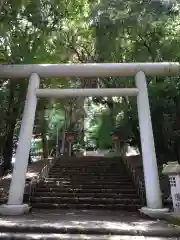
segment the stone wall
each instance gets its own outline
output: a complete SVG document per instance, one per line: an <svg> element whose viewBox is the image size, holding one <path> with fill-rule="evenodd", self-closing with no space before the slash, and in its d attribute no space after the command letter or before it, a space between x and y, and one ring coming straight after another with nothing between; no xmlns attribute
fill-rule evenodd
<svg viewBox="0 0 180 240"><path fill-rule="evenodd" d="M133 156L124 156L123 158L126 163L131 164L132 168L136 170L137 174L141 175L143 178L143 166L142 159L141 155L137 155ZM160 183L163 199L167 199L169 197L170 193L170 188L168 180L168 177L163 175L162 172L162 166L159 166L159 175Z"/></svg>

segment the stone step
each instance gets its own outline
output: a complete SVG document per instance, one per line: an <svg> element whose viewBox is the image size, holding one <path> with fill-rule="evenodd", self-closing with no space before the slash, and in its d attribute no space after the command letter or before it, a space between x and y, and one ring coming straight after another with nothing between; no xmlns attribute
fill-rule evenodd
<svg viewBox="0 0 180 240"><path fill-rule="evenodd" d="M86 176L88 177L84 176L75 176L71 177L67 176L63 177L62 176L58 177L49 177L45 178L45 180L56 181L64 181L73 180L82 181L86 180L91 181L113 181L117 182L119 181L123 182L127 182L131 179L127 176L119 176L118 178L108 177L103 177Z"/></svg>
<svg viewBox="0 0 180 240"><path fill-rule="evenodd" d="M93 167L97 167L101 166L106 167L113 167L117 166L120 167L125 168L125 165L121 162L113 161L115 162L104 162L100 161L102 162L78 162L74 163L76 162L69 163L71 162L64 163L66 162L57 163L54 165L52 166L55 167L65 167L63 168L68 167L70 168L75 167L88 167L86 166Z"/></svg>
<svg viewBox="0 0 180 240"><path fill-rule="evenodd" d="M96 175L100 176L98 175L103 176L108 176L106 177L113 176L128 176L130 175L125 172L122 173L118 171L119 172L114 172L108 173L110 172L94 171L82 171L84 170L78 171L67 171L69 170L64 171L58 170L59 171L54 171L50 170L49 173L50 174L58 174L62 175L60 174L76 175L89 175L98 176Z"/></svg>
<svg viewBox="0 0 180 240"><path fill-rule="evenodd" d="M135 194L136 192L135 188L129 189L123 188L125 189L113 189L109 188L111 189L106 188L98 189L93 189L95 188L90 189L74 188L75 189L71 188L58 188L60 187L52 188L47 188L41 187L41 188L37 186L36 191L37 192L58 192L65 193L69 192L78 193L119 193L124 194L122 193L127 194L125 193L131 194Z"/></svg>
<svg viewBox="0 0 180 240"><path fill-rule="evenodd" d="M97 161L90 159L92 160L85 160L81 161L83 160L79 161L75 160L71 161L64 160L56 161L55 165L75 165L75 163L78 164L86 164L90 165L97 164L106 164L104 165L113 164L119 164L123 165L123 164L122 160L113 159L109 161L106 159L98 160L100 159L96 160Z"/></svg>
<svg viewBox="0 0 180 240"><path fill-rule="evenodd" d="M85 193L77 192L75 196L78 197L93 197L110 198L131 198L129 199L137 198L138 195L136 194L130 194L126 193L126 194L117 193L111 192L113 193L98 193L100 192L94 193ZM52 197L50 196L56 197L54 196L61 197L74 197L74 193L72 192L62 192L64 193L58 192L36 192L35 195L37 197Z"/></svg>
<svg viewBox="0 0 180 240"><path fill-rule="evenodd" d="M106 172L109 171L116 171L114 172L122 171L120 172L126 171L127 168L124 166L118 166L120 165L109 166L111 165L107 166L102 165L94 166L87 165L85 166L78 166L74 164L75 165L69 166L52 166L51 170L52 169L55 170L55 169L63 171L63 170L76 171L76 170L78 171L83 169L86 170L95 171L95 170L99 171L102 170Z"/></svg>
<svg viewBox="0 0 180 240"><path fill-rule="evenodd" d="M32 216L19 216L3 217L0 222L0 236L5 237L9 234L11 234L11 238L15 234L23 234L24 240L27 235L34 234L38 234L33 238L38 240L38 236L44 237L47 234L51 234L51 237L55 237L55 234L60 234L69 237L73 240L73 236L77 236L81 234L79 239L88 239L92 236L108 236L107 240L115 240L117 235L122 236L126 236L125 240L129 240L128 236L132 236L134 240L139 239L135 236L143 236L143 240L148 239L145 237L151 237L151 240L160 240L160 237L175 238L178 240L180 235L180 227L176 226L172 226L164 221L158 221L147 218L142 218L138 213L134 212L127 212L123 211L119 212L103 211L59 211L55 210L46 211L46 210L38 211L40 210L35 211Z"/></svg>
<svg viewBox="0 0 180 240"><path fill-rule="evenodd" d="M50 170L49 175L54 176L54 175L62 177L66 176L73 177L87 177L85 176L90 177L96 177L117 178L129 178L130 176L129 174L121 173L115 174L117 173L106 174L108 173L96 172L70 172L68 171L64 172L58 171L60 172L51 172Z"/></svg>
<svg viewBox="0 0 180 240"><path fill-rule="evenodd" d="M97 175L81 174L75 174L77 175L73 174L73 175L67 173L65 174L52 174L50 172L48 178L69 179L82 179L82 180L86 179L99 180L99 179L106 180L123 181L129 181L131 178L127 176L117 175L119 176L111 176Z"/></svg>
<svg viewBox="0 0 180 240"><path fill-rule="evenodd" d="M70 179L64 180L66 179L60 180L61 179L52 180L50 177L49 179L41 180L39 183L39 185L44 184L42 185L47 184L47 185L56 184L54 185L63 184L73 184L78 185L83 183L83 185L91 185L95 184L102 185L109 185L113 184L113 185L115 184L116 186L123 185L131 185L131 187L133 183L130 181L122 181L106 180L96 180L80 179Z"/></svg>
<svg viewBox="0 0 180 240"><path fill-rule="evenodd" d="M101 166L113 166L111 167L118 166L125 167L124 163L121 161L114 161L108 162L100 161L94 162L96 161L92 162L89 161L85 162L75 162L77 163L73 162L57 162L52 166L59 167L76 167L87 166L87 165L92 167Z"/></svg>
<svg viewBox="0 0 180 240"><path fill-rule="evenodd" d="M101 160L93 161L89 160L85 161L69 161L63 160L65 161L56 161L55 166L65 166L69 165L67 166L77 165L75 166L80 165L96 165L100 164L107 165L111 165L116 164L116 165L118 164L124 166L124 163L120 160L110 160L112 161L103 160L99 161Z"/></svg>
<svg viewBox="0 0 180 240"><path fill-rule="evenodd" d="M126 168L125 167L113 166L114 167L110 166L106 166L108 167L102 166L84 166L78 167L76 166L72 167L74 166L70 167L65 167L59 166L61 167L54 166L50 169L54 170L58 169L56 170L67 171L65 170L72 171L79 171L83 170L92 171L99 171L103 170L101 171L106 172L112 171L117 172L126 170Z"/></svg>
<svg viewBox="0 0 180 240"><path fill-rule="evenodd" d="M40 184L39 183L38 188L43 188L47 189L52 188L56 189L60 188L64 189L65 188L77 189L75 188L90 189L114 189L112 190L116 189L120 189L118 190L125 189L132 189L134 188L132 184L128 185L118 184L120 185L112 184L100 184L102 185L98 184L72 184L74 183L66 184L62 183L56 184L49 184L43 183L45 184Z"/></svg>
<svg viewBox="0 0 180 240"><path fill-rule="evenodd" d="M66 157L62 157L58 159L57 158L56 164L67 163L78 162L83 163L87 162L91 163L96 162L107 162L105 163L112 162L121 162L121 158L120 156L116 157L108 157L100 156L102 157L98 156L99 157L91 156L83 156L79 157L75 156L72 156L71 159Z"/></svg>
<svg viewBox="0 0 180 240"><path fill-rule="evenodd" d="M72 176L75 175L84 175L99 176L111 177L115 176L113 177L124 176L130 176L127 174L118 172L116 173L112 173L114 172L110 173L97 172L91 171L93 172L78 171L80 172L75 171L71 172L72 171L50 171L49 174L54 175L66 175L66 174L71 176L72 174Z"/></svg>
<svg viewBox="0 0 180 240"><path fill-rule="evenodd" d="M32 203L32 207L38 209L38 208L41 209L103 209L120 210L128 210L135 211L141 208L142 206L139 204L129 204L131 205L123 204L119 204L115 203L111 204L86 204L80 203L82 204L77 203L71 204L63 203L59 204L55 203L44 203L40 202L42 203Z"/></svg>
<svg viewBox="0 0 180 240"><path fill-rule="evenodd" d="M103 161L92 162L86 161L88 162L63 162L57 163L57 161L53 167L70 167L74 166L75 167L88 166L92 167L101 166L109 167L110 166L115 167L113 166L125 167L124 163L123 163L120 161L105 162Z"/></svg>
<svg viewBox="0 0 180 240"><path fill-rule="evenodd" d="M55 173L49 172L49 176L52 177L71 177L71 178L79 176L80 177L84 176L85 177L92 177L107 178L113 178L111 179L115 178L113 179L117 178L115 179L125 177L129 176L127 175L123 175L119 173L120 174L107 174L97 173L99 174L95 173L82 173L84 172L78 173L72 173L74 174L67 172L61 172Z"/></svg>
<svg viewBox="0 0 180 240"><path fill-rule="evenodd" d="M117 173L119 172L124 173L122 172L127 172L126 168L119 168L118 166L111 168L113 167L107 167L107 168L103 166L95 167L93 168L88 166L86 167L73 168L59 167L52 167L51 170L64 171L78 171L76 172L80 171L84 171L95 172L93 171L102 172L106 172L104 173L108 172L106 173L110 172L109 173L113 172Z"/></svg>
<svg viewBox="0 0 180 240"><path fill-rule="evenodd" d="M44 234L40 233L1 233L0 235L0 239L4 239L25 240L79 240L83 239L86 240L177 240L177 238L171 238L157 237L149 237L139 236L119 235L102 235L96 234L98 235L92 234L83 234L83 237L82 234L57 234L49 233Z"/></svg>
<svg viewBox="0 0 180 240"><path fill-rule="evenodd" d="M31 203L55 203L59 204L63 203L78 204L129 204L127 205L136 204L140 204L140 200L137 198L133 199L123 198L112 198L88 197L80 197L78 198L77 196L71 197L57 197L50 196L52 197L32 197L31 199Z"/></svg>
<svg viewBox="0 0 180 240"><path fill-rule="evenodd" d="M111 165L106 165L102 164L96 165L84 165L72 164L71 166L61 165L57 166L57 165L52 166L51 170L52 169L67 170L67 169L70 170L78 170L83 169L98 170L102 169L104 171L110 170L111 169L113 171L121 171L126 170L126 167L123 165L117 165L119 164Z"/></svg>
<svg viewBox="0 0 180 240"><path fill-rule="evenodd" d="M131 182L122 183L124 182L117 183L115 182L107 183L101 182L103 183L95 182L91 183L81 182L72 182L74 181L67 182L63 181L65 182L55 181L57 182L42 182L38 184L40 188L41 187L71 187L73 188L80 187L80 186L84 188L113 188L111 189L118 188L134 188L134 187Z"/></svg>
<svg viewBox="0 0 180 240"><path fill-rule="evenodd" d="M74 168L87 167L96 168L94 167L99 167L103 166L104 168L107 167L115 168L117 166L121 168L125 168L125 165L120 162L120 163L115 162L113 163L108 163L106 164L102 162L100 163L86 163L82 164L84 163L80 163L64 164L66 163L56 164L51 167L64 168Z"/></svg>
<svg viewBox="0 0 180 240"><path fill-rule="evenodd" d="M120 173L127 172L126 168L120 168L117 166L113 168L112 167L108 167L106 168L102 166L98 167L94 167L94 168L88 166L86 167L73 168L55 167L51 168L52 171L63 171L61 172L65 171L74 172L72 171L79 172L83 171L94 172L100 172L109 173L107 172L111 173L113 172L117 173L122 172Z"/></svg>

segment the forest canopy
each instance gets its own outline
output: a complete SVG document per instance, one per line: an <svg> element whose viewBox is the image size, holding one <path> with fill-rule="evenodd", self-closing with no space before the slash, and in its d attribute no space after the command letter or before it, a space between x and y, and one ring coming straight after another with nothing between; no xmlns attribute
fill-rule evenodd
<svg viewBox="0 0 180 240"><path fill-rule="evenodd" d="M89 0L22 0L16 1L2 0L0 4L0 64L64 63L111 62L156 62L167 61L180 62L180 0L154 0L150 1L136 0L101 0L97 1ZM78 139L78 146L84 148L92 145L101 148L110 148L112 131L119 131L122 138L127 140L134 146L140 147L140 140L136 104L136 98L91 98L87 99L78 97L79 98L44 101L39 100L35 123L34 134L41 134L43 146L43 154L47 155L47 138L49 143L49 150L55 146L57 128L61 137L64 130L77 131L81 133ZM179 149L180 133L180 89L179 76L175 77L154 77L148 78L148 86L156 150L159 162L163 162L164 156L173 159L179 160L180 153ZM27 79L0 79L0 97L1 101L0 110L0 154L4 160L3 165L5 169L9 169L13 153L17 142L28 82ZM84 88L105 87L109 88L134 86L134 78L110 77L108 78L71 78L41 79L41 87L52 88ZM85 143L83 139L85 135Z"/></svg>

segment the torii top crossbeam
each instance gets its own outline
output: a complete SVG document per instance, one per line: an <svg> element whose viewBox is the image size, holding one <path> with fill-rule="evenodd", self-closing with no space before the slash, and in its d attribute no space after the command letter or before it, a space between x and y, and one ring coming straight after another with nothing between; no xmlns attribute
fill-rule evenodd
<svg viewBox="0 0 180 240"><path fill-rule="evenodd" d="M92 77L125 76L135 76L137 72L142 71L148 76L174 76L179 75L180 71L180 64L176 62L161 62L157 63L97 63L75 64L29 64L25 65L21 64L17 65L12 65L0 64L0 77L5 78L25 78L29 76L33 73L37 73L41 77L73 77Z"/></svg>

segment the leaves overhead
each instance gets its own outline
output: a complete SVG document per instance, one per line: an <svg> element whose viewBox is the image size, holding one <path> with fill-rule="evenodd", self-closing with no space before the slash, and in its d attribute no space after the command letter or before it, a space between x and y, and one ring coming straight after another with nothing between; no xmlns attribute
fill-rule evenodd
<svg viewBox="0 0 180 240"><path fill-rule="evenodd" d="M114 0L110 1L106 0L93 1L85 0L22 0L18 1L2 0L0 4L0 63L23 63L27 64L40 63L109 62L180 61L180 33L179 0L161 1ZM87 139L94 141L98 146L105 147L109 146L111 142L110 132L117 129L129 140L133 138L133 144L140 146L139 131L135 99L129 98L102 98L89 100L92 116L87 118L84 109L84 98L75 98L70 100L66 99L55 101L54 100L39 102L38 112L44 114L37 114L34 131L45 131L51 138L55 138L57 125L60 120L59 126L62 130L65 120L67 128L72 127L82 132L84 128L84 119L90 122L91 130L87 129ZM179 150L178 146L180 125L179 124L180 108L179 96L180 90L179 77L167 78L156 78L148 78L153 125L156 145L158 155L169 153L172 158L179 158ZM0 107L1 113L1 125L0 132L2 137L1 152L7 161L11 158L7 150L12 147L13 135L17 136L22 116L27 85L27 81L16 79L12 81L5 79L0 79L0 98L3 103ZM92 86L93 81L97 82L102 87L130 87L135 85L132 78L117 78L84 79L72 78L41 79L41 86L45 88L53 88L83 87ZM43 129L39 127L42 121L42 116L46 116L46 122Z"/></svg>

